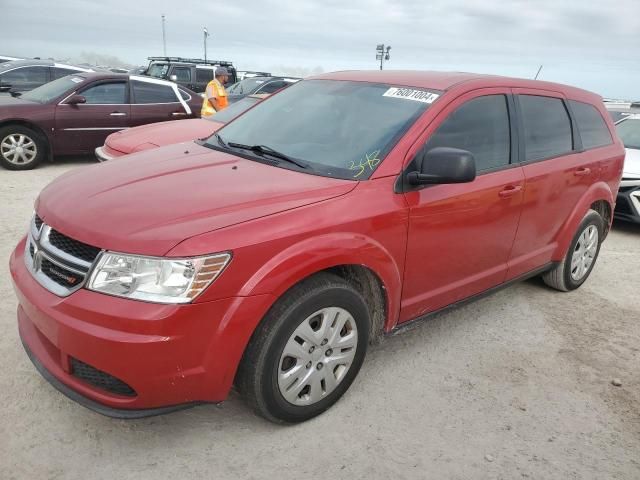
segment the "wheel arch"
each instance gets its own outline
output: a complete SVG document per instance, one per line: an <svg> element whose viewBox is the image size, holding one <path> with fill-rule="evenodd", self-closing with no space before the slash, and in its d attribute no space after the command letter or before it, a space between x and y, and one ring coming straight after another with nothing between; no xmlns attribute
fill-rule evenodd
<svg viewBox="0 0 640 480"><path fill-rule="evenodd" d="M564 258L575 233L580 223L589 210L592 209L602 215L605 222L605 238L609 230L613 216L612 214L613 210L614 200L613 194L608 184L604 182L597 182L591 186L576 205L565 223L558 234L556 240L557 246L552 258L555 261L560 261Z"/></svg>

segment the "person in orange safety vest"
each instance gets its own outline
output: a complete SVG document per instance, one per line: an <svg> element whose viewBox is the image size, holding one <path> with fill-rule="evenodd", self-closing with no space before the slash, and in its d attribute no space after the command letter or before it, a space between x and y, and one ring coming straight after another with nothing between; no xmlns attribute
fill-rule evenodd
<svg viewBox="0 0 640 480"><path fill-rule="evenodd" d="M218 111L222 110L228 106L228 98L224 85L228 80L229 74L225 67L218 67L216 70L214 79L208 83L205 92L205 96L201 112L201 116L205 118L213 115Z"/></svg>

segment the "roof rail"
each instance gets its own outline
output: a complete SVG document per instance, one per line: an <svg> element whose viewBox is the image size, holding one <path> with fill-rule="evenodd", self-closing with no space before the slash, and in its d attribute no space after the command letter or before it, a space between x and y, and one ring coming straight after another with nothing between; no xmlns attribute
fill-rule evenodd
<svg viewBox="0 0 640 480"><path fill-rule="evenodd" d="M197 64L211 65L228 66L233 66L232 61L216 60L208 60L192 58L176 57L160 56L154 57L148 57L148 60L153 61L179 62Z"/></svg>

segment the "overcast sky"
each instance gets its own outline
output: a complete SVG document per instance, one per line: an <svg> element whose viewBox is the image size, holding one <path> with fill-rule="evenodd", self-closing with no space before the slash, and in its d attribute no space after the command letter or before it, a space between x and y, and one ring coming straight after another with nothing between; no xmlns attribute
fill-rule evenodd
<svg viewBox="0 0 640 480"><path fill-rule="evenodd" d="M392 45L391 58L385 69L459 70L533 78L539 65L544 64L540 79L572 84L595 91L604 96L640 99L640 0L400 0L299 0L295 1L253 0L182 2L159 0L100 1L60 0L0 0L0 54L68 58L114 56L129 64L146 64L146 56L163 54L160 14L166 14L167 55L203 57L203 26L207 26L211 35L208 44L209 57L232 60L239 70L270 70L276 73L306 73L347 69L376 69L375 47L379 42Z"/></svg>

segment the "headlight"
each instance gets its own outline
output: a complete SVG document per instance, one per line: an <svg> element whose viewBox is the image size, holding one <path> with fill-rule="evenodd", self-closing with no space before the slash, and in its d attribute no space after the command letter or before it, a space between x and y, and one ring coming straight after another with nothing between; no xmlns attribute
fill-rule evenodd
<svg viewBox="0 0 640 480"><path fill-rule="evenodd" d="M88 288L97 292L133 299L162 303L189 303L207 288L220 274L232 258L229 253L190 258L162 258L104 252L91 275Z"/></svg>

